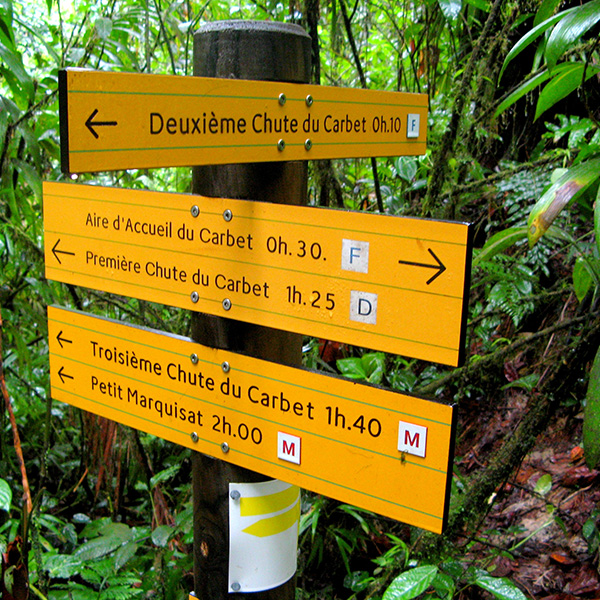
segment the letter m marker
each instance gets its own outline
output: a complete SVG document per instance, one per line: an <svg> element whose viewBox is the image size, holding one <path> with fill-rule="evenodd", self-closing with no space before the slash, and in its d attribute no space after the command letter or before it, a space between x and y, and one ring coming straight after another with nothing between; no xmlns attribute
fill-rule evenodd
<svg viewBox="0 0 600 600"><path fill-rule="evenodd" d="M398 451L410 454L424 458L426 454L427 436L427 427L401 421L399 422L398 443Z"/></svg>
<svg viewBox="0 0 600 600"><path fill-rule="evenodd" d="M282 432L278 432L278 443L277 454L279 459L299 465L301 461L301 438L299 437L288 434Z"/></svg>

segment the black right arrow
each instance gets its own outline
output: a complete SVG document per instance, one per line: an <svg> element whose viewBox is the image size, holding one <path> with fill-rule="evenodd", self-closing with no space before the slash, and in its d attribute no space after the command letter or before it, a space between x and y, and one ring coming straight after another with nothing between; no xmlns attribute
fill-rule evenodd
<svg viewBox="0 0 600 600"><path fill-rule="evenodd" d="M58 334L56 338L59 343L61 348L64 348L63 343L63 342L66 343L70 344L73 342L63 337L61 337L63 332L62 329Z"/></svg>
<svg viewBox="0 0 600 600"><path fill-rule="evenodd" d="M60 259L59 254L62 254L75 256L75 253L62 250L58 250L57 248L60 242L60 238L59 238L54 245L52 249L52 252L59 263L60 264L62 264L62 261Z"/></svg>
<svg viewBox="0 0 600 600"><path fill-rule="evenodd" d="M96 127L109 126L117 126L118 123L115 121L93 121L94 117L98 114L98 109L94 109L94 110L88 118L85 123L85 124L88 129L97 140L100 137L94 128Z"/></svg>
<svg viewBox="0 0 600 600"><path fill-rule="evenodd" d="M58 370L58 375L60 378L63 384L65 383L65 379L73 379L75 378L63 372L64 367L61 367L59 371Z"/></svg>
<svg viewBox="0 0 600 600"><path fill-rule="evenodd" d="M402 264L432 269L436 269L437 272L425 283L428 285L431 283L445 271L446 267L430 248L428 248L428 252L432 255L437 264L420 263L400 260L397 263Z"/></svg>

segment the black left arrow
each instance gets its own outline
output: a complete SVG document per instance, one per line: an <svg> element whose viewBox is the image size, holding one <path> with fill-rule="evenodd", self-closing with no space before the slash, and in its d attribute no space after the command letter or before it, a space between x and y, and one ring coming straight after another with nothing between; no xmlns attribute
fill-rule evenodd
<svg viewBox="0 0 600 600"><path fill-rule="evenodd" d="M436 271L430 279L425 283L428 285L434 281L438 277L446 270L446 266L442 262L430 248L428 248L428 251L436 262L436 264L422 263L399 260L398 263L413 266L432 269L435 269Z"/></svg>
<svg viewBox="0 0 600 600"><path fill-rule="evenodd" d="M65 379L73 379L75 378L63 372L64 367L61 367L59 371L58 370L58 375L60 378L63 384L65 383Z"/></svg>
<svg viewBox="0 0 600 600"><path fill-rule="evenodd" d="M56 242L52 248L52 252L54 255L59 264L62 264L62 261L60 259L59 254L70 255L75 256L75 254L76 253L57 249L60 242L60 237Z"/></svg>
<svg viewBox="0 0 600 600"><path fill-rule="evenodd" d="M94 117L98 114L98 109L94 109L94 110L88 118L85 123L85 124L88 129L97 140L99 136L95 129L96 127L113 126L117 126L118 123L115 121L93 121Z"/></svg>
<svg viewBox="0 0 600 600"><path fill-rule="evenodd" d="M58 334L56 338L62 349L63 347L64 349L63 343L68 344L66 343L70 344L73 342L63 337L62 338L63 331L61 330Z"/></svg>

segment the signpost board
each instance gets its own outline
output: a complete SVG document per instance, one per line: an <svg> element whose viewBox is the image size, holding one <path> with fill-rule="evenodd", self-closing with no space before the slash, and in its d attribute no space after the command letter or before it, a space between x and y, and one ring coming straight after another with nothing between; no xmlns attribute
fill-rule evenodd
<svg viewBox="0 0 600 600"><path fill-rule="evenodd" d="M465 224L266 203L69 184L44 183L44 209L46 276L55 280L280 329L457 366L463 359L466 300L470 270L471 241L469 226Z"/></svg>
<svg viewBox="0 0 600 600"><path fill-rule="evenodd" d="M379 156L420 155L426 153L427 95L263 81L103 72L77 69L59 71L59 95L61 119L61 163L64 172L83 172L141 168Z"/></svg>
<svg viewBox="0 0 600 600"><path fill-rule="evenodd" d="M452 465L455 407L301 369L284 366L196 344L188 339L51 306L48 315L52 397L173 442L311 490L438 533L445 525Z"/></svg>

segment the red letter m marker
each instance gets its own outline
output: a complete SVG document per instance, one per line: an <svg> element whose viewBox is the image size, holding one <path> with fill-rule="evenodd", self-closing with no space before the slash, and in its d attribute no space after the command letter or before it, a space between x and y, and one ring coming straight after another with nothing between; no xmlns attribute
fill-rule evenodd
<svg viewBox="0 0 600 600"><path fill-rule="evenodd" d="M283 453L290 456L295 456L295 442L291 442L288 446L288 440L283 439ZM418 438L418 433L417 436Z"/></svg>
<svg viewBox="0 0 600 600"><path fill-rule="evenodd" d="M420 434L418 432L414 432L414 434L412 438L411 438L409 430L405 430L405 438L404 442L406 446L417 447L418 449L419 445L419 438Z"/></svg>

